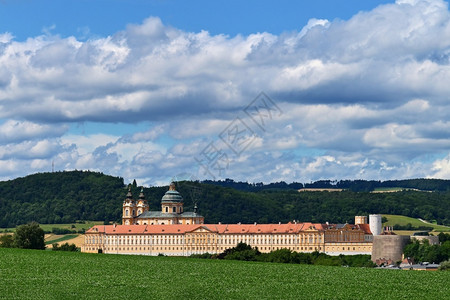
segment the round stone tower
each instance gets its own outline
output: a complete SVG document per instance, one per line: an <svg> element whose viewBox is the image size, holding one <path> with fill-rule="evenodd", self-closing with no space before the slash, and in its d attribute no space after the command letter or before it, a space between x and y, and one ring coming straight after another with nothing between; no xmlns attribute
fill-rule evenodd
<svg viewBox="0 0 450 300"><path fill-rule="evenodd" d="M371 214L373 215L369 215L369 225L373 236L380 235L382 231L382 227L381 216L380 214Z"/></svg>

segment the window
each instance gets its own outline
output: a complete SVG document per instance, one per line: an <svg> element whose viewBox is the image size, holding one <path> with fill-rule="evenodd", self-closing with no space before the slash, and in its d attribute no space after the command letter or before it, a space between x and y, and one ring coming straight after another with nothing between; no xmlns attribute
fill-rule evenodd
<svg viewBox="0 0 450 300"><path fill-rule="evenodd" d="M176 213L176 207L173 207L173 213Z"/></svg>
<svg viewBox="0 0 450 300"><path fill-rule="evenodd" d="M128 209L126 209L125 214L127 217L129 214L129 213Z"/></svg>
<svg viewBox="0 0 450 300"><path fill-rule="evenodd" d="M168 211L168 207L165 207L165 211L167 214Z"/></svg>

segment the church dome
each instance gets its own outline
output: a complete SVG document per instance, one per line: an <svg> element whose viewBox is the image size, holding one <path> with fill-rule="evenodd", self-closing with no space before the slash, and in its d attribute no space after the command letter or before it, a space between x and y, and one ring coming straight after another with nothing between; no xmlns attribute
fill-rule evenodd
<svg viewBox="0 0 450 300"><path fill-rule="evenodd" d="M175 190L175 184L173 183L171 183L169 189L162 198L161 202L183 202L183 199L179 192Z"/></svg>

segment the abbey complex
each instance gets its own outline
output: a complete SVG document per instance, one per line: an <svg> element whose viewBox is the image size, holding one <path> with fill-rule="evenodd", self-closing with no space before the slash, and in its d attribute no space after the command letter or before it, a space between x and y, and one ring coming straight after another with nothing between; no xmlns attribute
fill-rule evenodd
<svg viewBox="0 0 450 300"><path fill-rule="evenodd" d="M256 247L262 252L268 252L279 249L284 248L299 252L309 252L318 251L332 255L347 254L372 254L373 231L375 236L381 232L381 215L370 215L370 226L366 216L355 216L355 224L330 224L290 222L286 224L204 224L204 217L198 214L196 205L193 212L184 212L183 207L183 198L172 183L161 201L161 211L149 211L149 207L142 190L137 200L134 199L130 189L123 203L122 225L98 225L91 228L85 233L85 243L82 247L82 252L148 255L156 255L160 254L178 256L186 256L205 253L218 254L229 248L233 248L240 242Z"/></svg>

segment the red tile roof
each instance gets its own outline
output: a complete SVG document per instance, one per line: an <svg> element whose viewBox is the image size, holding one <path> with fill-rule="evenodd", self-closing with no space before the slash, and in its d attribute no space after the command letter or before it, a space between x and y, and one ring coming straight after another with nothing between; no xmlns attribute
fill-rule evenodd
<svg viewBox="0 0 450 300"><path fill-rule="evenodd" d="M362 230L363 230L365 234L372 234L370 229L370 225L368 224L358 224L360 225L355 225L357 226Z"/></svg>
<svg viewBox="0 0 450 300"><path fill-rule="evenodd" d="M289 223L285 224L192 224L186 225L182 224L166 225L97 225L89 229L86 233L126 234L183 234L187 232L192 232L197 230L203 228L211 232L216 232L222 234L245 234L262 233L266 234L273 233L297 233L308 230L314 230L323 231L327 228L327 224L309 223Z"/></svg>

